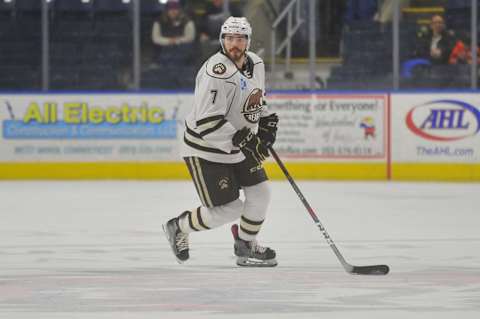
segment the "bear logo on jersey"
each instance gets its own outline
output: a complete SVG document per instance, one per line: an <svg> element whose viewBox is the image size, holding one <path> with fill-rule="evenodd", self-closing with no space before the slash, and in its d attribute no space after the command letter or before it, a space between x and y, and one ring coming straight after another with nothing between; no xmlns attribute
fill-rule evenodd
<svg viewBox="0 0 480 319"><path fill-rule="evenodd" d="M220 75L225 73L226 71L226 66L222 63L218 63L214 65L212 70L213 70L214 73Z"/></svg>
<svg viewBox="0 0 480 319"><path fill-rule="evenodd" d="M230 188L229 187L230 181L228 177L225 177L221 179L220 180L218 183L219 188L222 190Z"/></svg>
<svg viewBox="0 0 480 319"><path fill-rule="evenodd" d="M250 94L246 100L243 109L242 113L247 121L251 123L257 123L260 118L260 114L263 108L263 94L261 89L255 88Z"/></svg>

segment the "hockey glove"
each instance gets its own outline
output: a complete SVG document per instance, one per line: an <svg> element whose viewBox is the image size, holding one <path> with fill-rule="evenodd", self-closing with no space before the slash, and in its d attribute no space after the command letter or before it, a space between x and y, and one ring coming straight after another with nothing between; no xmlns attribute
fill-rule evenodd
<svg viewBox="0 0 480 319"><path fill-rule="evenodd" d="M260 164L263 161L269 156L268 150L258 137L248 128L244 126L244 128L236 132L233 137L232 140L233 145L239 147L240 149L246 157L250 157Z"/></svg>
<svg viewBox="0 0 480 319"><path fill-rule="evenodd" d="M259 126L257 135L266 146L268 147L274 144L275 140L276 140L277 124L279 120L278 116L274 113L265 117L261 117L259 121Z"/></svg>

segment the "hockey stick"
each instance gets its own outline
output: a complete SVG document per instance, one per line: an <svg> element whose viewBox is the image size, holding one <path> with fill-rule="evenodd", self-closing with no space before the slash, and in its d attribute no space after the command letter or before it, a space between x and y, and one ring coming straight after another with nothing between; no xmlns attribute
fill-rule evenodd
<svg viewBox="0 0 480 319"><path fill-rule="evenodd" d="M281 169L293 188L299 198L303 204L328 243L331 248L346 271L351 274L368 275L386 275L389 271L389 267L385 265L355 266L348 263L344 258L338 249L330 236L325 228L320 221L312 208L305 198L293 179L287 170L285 166L277 154L271 146L268 149Z"/></svg>

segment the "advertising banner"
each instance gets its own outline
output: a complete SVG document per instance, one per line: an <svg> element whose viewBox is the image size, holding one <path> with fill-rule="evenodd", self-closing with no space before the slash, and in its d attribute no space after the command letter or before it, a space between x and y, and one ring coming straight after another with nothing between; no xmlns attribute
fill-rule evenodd
<svg viewBox="0 0 480 319"><path fill-rule="evenodd" d="M392 94L391 100L392 106L392 162L433 163L478 163L480 159L480 95L473 93L449 94Z"/></svg>
<svg viewBox="0 0 480 319"><path fill-rule="evenodd" d="M368 94L364 95L350 94L335 95L331 94L304 94L300 95L284 94L274 94L268 96L268 106L270 111L278 113L280 119L276 147L279 153L290 160L323 161L341 160L356 161L386 161L387 152L388 94Z"/></svg>
<svg viewBox="0 0 480 319"><path fill-rule="evenodd" d="M148 94L137 95L133 94L61 94L27 95L3 95L0 101L0 162L44 162L141 161L180 161L179 152L180 141L183 136L183 119L191 107L193 98L192 94L164 94L160 95Z"/></svg>

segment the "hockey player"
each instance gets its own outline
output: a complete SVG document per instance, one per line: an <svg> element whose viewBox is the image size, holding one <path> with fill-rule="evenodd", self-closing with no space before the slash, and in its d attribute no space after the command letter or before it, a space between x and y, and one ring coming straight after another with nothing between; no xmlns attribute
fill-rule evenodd
<svg viewBox="0 0 480 319"><path fill-rule="evenodd" d="M234 252L237 257L237 264L241 266L277 266L275 250L260 246L255 240L265 219L266 213L270 199L270 190L262 163L269 156L268 147L275 142L278 118L275 114L269 114L264 101L265 89L265 67L262 59L248 50L251 42L252 28L245 17L229 17L222 26L219 37L222 49L207 60L197 74L193 107L186 119L183 148L183 156L194 183L202 205L198 207L184 212L177 217L170 219L163 227L176 258L181 263L189 258L188 233L215 228L240 218L239 225L232 225L232 232L235 238ZM244 202L239 197L240 188L244 193Z"/></svg>

